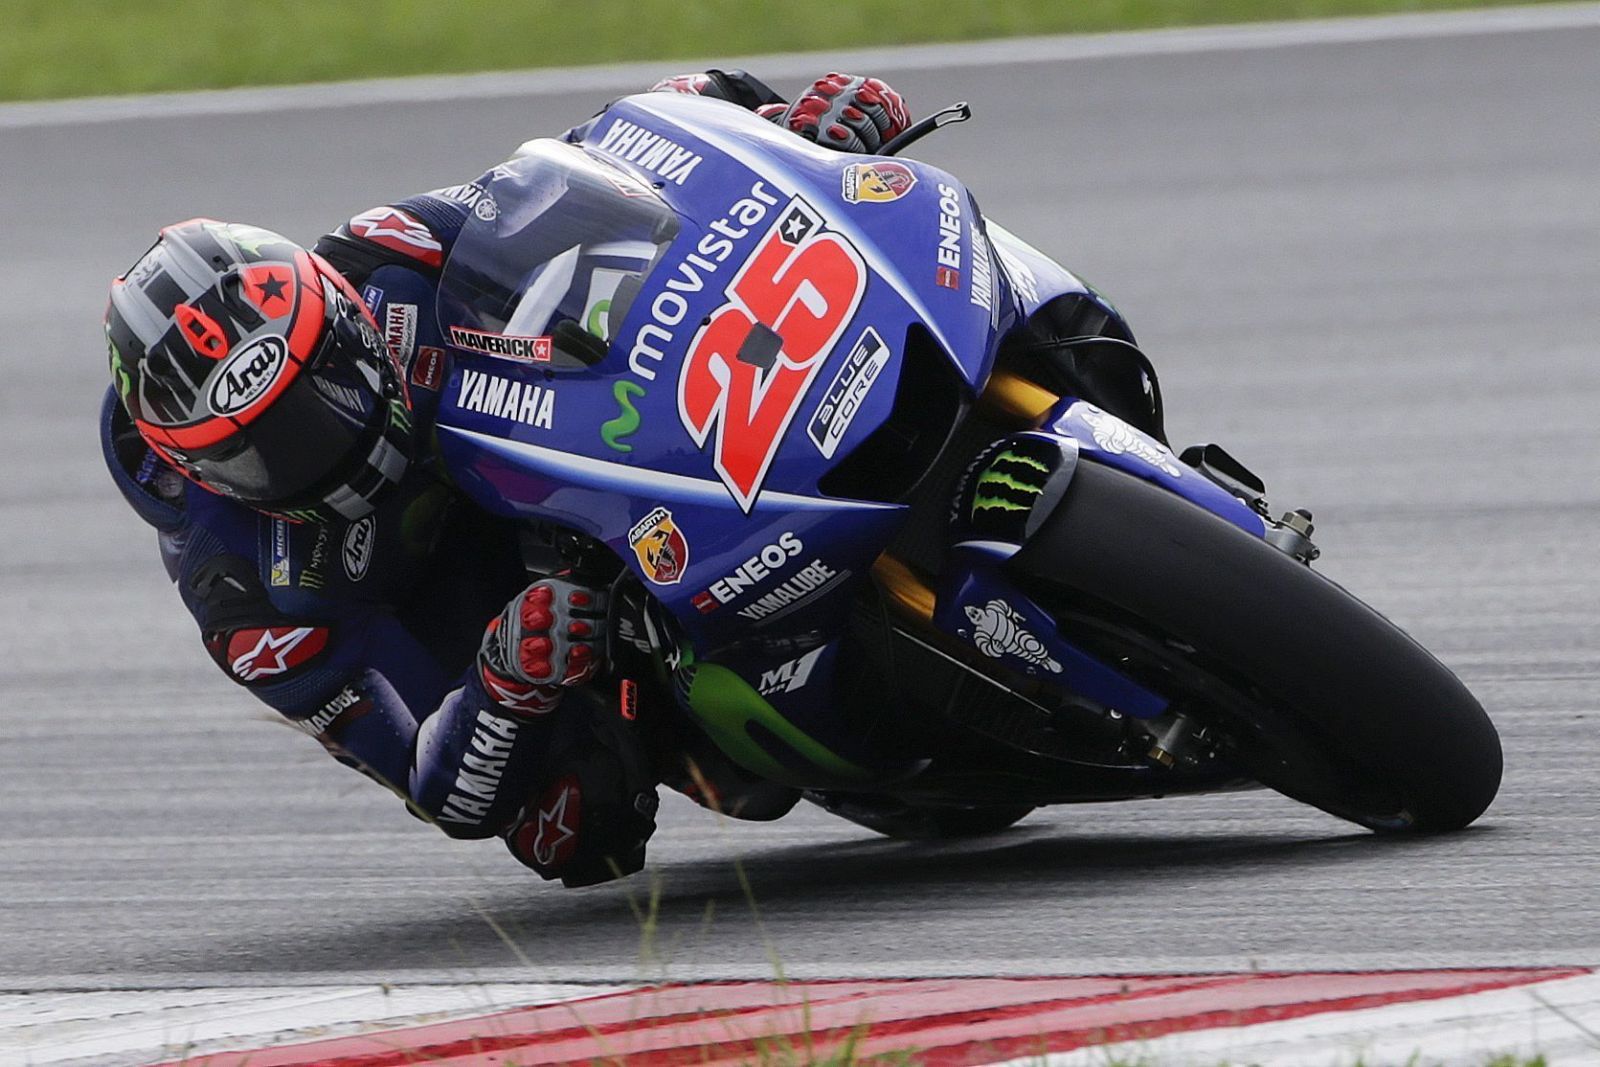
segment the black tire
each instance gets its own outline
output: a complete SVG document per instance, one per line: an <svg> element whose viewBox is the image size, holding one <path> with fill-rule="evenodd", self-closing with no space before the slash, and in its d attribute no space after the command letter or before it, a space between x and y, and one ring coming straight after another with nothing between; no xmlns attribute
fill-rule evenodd
<svg viewBox="0 0 1600 1067"><path fill-rule="evenodd" d="M807 791L804 797L833 814L891 838L902 840L931 840L982 836L1007 829L1034 810L1032 805L987 806L952 806L912 804L884 795Z"/></svg>
<svg viewBox="0 0 1600 1067"><path fill-rule="evenodd" d="M1253 743L1278 747L1280 771L1259 774L1265 784L1342 817L1377 830L1449 831L1468 826L1484 812L1496 795L1503 771L1499 735L1477 701L1447 668L1391 622L1334 583L1255 537L1149 482L1103 465L1080 461L1065 497L1026 547L1006 565L1023 588L1044 593L1043 600L1140 622L1142 629L1246 698L1259 734Z"/></svg>

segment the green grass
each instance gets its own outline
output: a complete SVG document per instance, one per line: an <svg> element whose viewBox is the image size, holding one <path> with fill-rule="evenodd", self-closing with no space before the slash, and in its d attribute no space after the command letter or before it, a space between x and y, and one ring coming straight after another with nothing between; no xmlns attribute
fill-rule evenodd
<svg viewBox="0 0 1600 1067"><path fill-rule="evenodd" d="M392 0L136 0L0 0L0 101L506 69L628 60L662 60L664 72L696 57L1021 35L1490 6L1507 0L876 0L863 4L753 3L748 0Z"/></svg>

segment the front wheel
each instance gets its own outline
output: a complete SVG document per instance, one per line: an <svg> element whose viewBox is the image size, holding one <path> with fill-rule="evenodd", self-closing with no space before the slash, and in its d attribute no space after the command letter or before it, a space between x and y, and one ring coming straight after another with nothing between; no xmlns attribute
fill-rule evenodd
<svg viewBox="0 0 1600 1067"><path fill-rule="evenodd" d="M1055 511L1007 567L1018 584L1055 609L1064 635L1130 670L1197 716L1222 743L1218 753L1273 788L1339 816L1378 830L1448 831L1465 827L1481 815L1497 793L1502 771L1502 750L1492 722L1458 678L1404 632L1331 581L1251 535L1143 479L1091 462L1082 462Z"/></svg>

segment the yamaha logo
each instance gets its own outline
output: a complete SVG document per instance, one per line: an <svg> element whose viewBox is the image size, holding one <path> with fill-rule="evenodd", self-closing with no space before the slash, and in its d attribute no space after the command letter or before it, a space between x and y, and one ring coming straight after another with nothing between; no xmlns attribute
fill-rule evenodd
<svg viewBox="0 0 1600 1067"><path fill-rule="evenodd" d="M208 403L212 411L218 416L234 416L264 395L278 378L287 364L287 348L284 338L268 334L241 348L226 359L215 373L208 395Z"/></svg>
<svg viewBox="0 0 1600 1067"><path fill-rule="evenodd" d="M373 517L369 515L349 525L344 535L342 547L342 560L344 569L351 582L359 582L365 577L372 559L375 537L375 523Z"/></svg>

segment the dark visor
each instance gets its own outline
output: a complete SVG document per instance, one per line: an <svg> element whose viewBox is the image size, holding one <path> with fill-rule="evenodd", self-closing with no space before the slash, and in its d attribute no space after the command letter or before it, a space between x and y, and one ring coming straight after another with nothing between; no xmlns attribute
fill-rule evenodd
<svg viewBox="0 0 1600 1067"><path fill-rule="evenodd" d="M284 509L314 504L371 451L385 426L378 359L369 350L356 324L342 317L336 319L310 362L266 410L234 434L215 445L182 453L203 482L232 492L245 501Z"/></svg>

